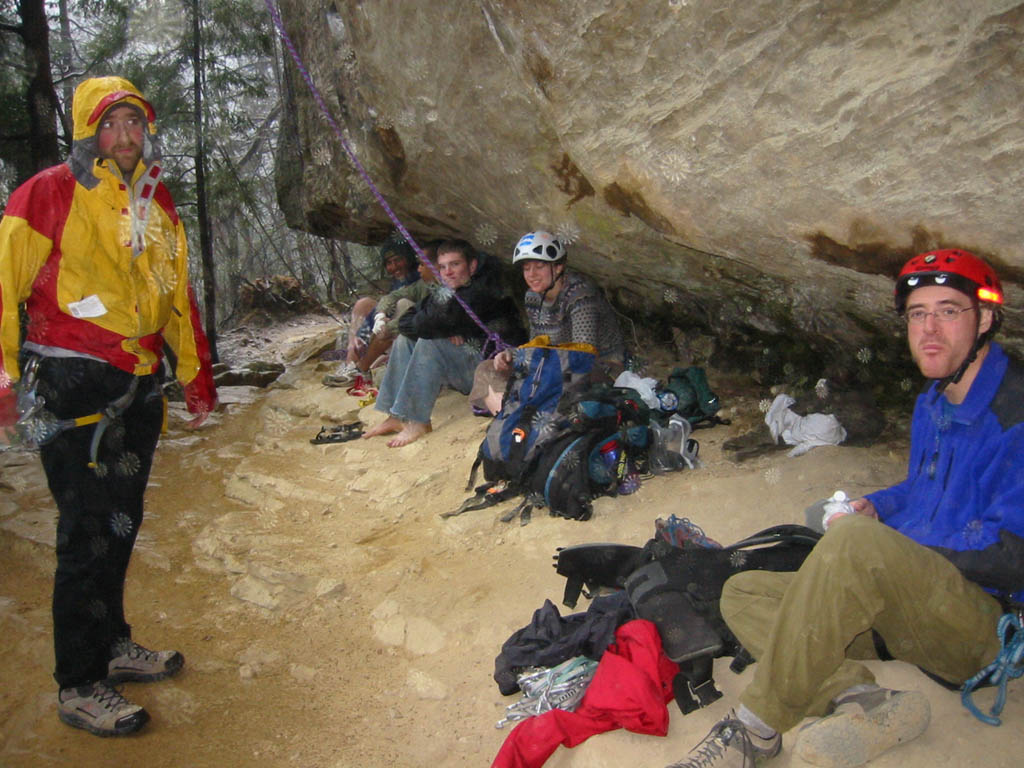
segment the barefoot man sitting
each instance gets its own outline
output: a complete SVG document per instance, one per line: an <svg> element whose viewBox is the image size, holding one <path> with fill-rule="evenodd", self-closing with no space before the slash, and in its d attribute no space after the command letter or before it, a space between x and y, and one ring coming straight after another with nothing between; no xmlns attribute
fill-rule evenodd
<svg viewBox="0 0 1024 768"><path fill-rule="evenodd" d="M469 393L486 333L471 319L455 296L464 300L487 326L510 343L519 343L523 336L514 302L503 287L497 264L486 254L479 254L465 241L451 240L439 244L437 251L437 264L443 284L398 321L400 335L392 347L388 363L375 405L376 409L388 414L387 419L364 433L363 438L395 433L387 446L400 447L413 442L432 430L430 415L442 386L447 385L464 394Z"/></svg>

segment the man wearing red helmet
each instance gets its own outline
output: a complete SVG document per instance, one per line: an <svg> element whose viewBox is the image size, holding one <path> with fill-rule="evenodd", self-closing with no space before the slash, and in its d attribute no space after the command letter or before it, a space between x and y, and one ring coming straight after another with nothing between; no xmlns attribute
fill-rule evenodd
<svg viewBox="0 0 1024 768"><path fill-rule="evenodd" d="M1001 649L996 627L1003 612L1024 602L1024 371L991 339L1000 324L1003 295L998 278L986 263L964 250L941 250L915 256L901 270L895 289L896 310L907 320L909 349L920 370L932 383L918 399L913 413L908 474L903 482L851 502L856 513L836 519L797 573L742 572L728 580L723 591L720 610L732 631L759 662L737 710L714 726L708 736L674 767L747 766L781 752L781 735L809 716L816 718L799 730L795 751L804 761L819 766L846 768L863 764L889 748L921 735L931 718L927 698L919 692L879 688L870 670L853 659L896 658L913 664L956 688L993 660Z"/></svg>

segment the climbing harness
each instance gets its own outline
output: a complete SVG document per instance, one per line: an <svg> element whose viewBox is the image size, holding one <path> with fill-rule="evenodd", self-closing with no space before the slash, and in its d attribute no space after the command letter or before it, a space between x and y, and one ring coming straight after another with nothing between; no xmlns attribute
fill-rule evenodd
<svg viewBox="0 0 1024 768"><path fill-rule="evenodd" d="M421 248L387 202L352 149L330 111L324 99L286 30L280 13L272 0L265 0L265 5L277 31L311 93L325 120L331 128L354 166L379 204L409 245L413 248L422 263L426 264L441 284L440 271L426 256ZM462 297L453 292L454 297L473 321L486 335L486 344L494 346L496 353L510 347L498 334L490 330Z"/></svg>
<svg viewBox="0 0 1024 768"><path fill-rule="evenodd" d="M537 668L520 675L516 681L524 694L518 701L506 707L506 716L496 723L495 727L501 729L505 724L517 721L555 709L573 711L579 704L597 669L598 662L579 655L553 668Z"/></svg>
<svg viewBox="0 0 1024 768"><path fill-rule="evenodd" d="M1008 680L1024 676L1024 623L1022 623L1022 611L1015 613L1007 613L1000 618L997 627L997 635L1000 639L1001 649L995 660L967 681L962 688L961 699L964 706L982 722L995 726L1001 725L1000 714L1005 704ZM977 687L986 683L997 686L997 695L989 714L982 713L973 701L972 694Z"/></svg>
<svg viewBox="0 0 1024 768"><path fill-rule="evenodd" d="M39 357L33 356L25 364L23 374L18 384L17 407L19 418L14 427L22 446L32 450L51 442L61 431L96 424L90 447L90 459L88 466L93 469L97 469L99 444L108 425L128 408L134 399L138 385L138 377L133 376L127 392L109 403L100 411L72 419L58 419L51 411L47 410L45 397L37 393Z"/></svg>

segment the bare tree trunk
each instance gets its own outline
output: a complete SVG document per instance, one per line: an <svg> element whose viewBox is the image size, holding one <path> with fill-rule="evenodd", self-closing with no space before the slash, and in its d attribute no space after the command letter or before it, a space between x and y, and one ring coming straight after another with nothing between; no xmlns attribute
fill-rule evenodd
<svg viewBox="0 0 1024 768"><path fill-rule="evenodd" d="M351 257L346 243L340 243L338 246L341 253L347 292L351 293L354 289L355 283L354 271Z"/></svg>
<svg viewBox="0 0 1024 768"><path fill-rule="evenodd" d="M44 0L19 0L19 14L22 20L20 32L25 48L26 68L32 73L25 95L30 129L28 139L32 163L36 172L57 164L61 161L56 130L57 103L50 70L49 35Z"/></svg>
<svg viewBox="0 0 1024 768"><path fill-rule="evenodd" d="M72 68L72 49L73 43L70 18L68 12L68 0L59 0L59 7L60 35L61 43L58 56L61 72L63 105L58 115L63 128L66 143L70 148L72 133L72 128L69 116L71 110L74 89L71 80L68 76Z"/></svg>
<svg viewBox="0 0 1024 768"><path fill-rule="evenodd" d="M337 288L343 279L338 259L337 248L337 244L335 240L331 238L325 238L325 243L328 254L328 280L327 291L328 301L332 303L337 300Z"/></svg>
<svg viewBox="0 0 1024 768"><path fill-rule="evenodd" d="M195 160L197 211L202 269L206 333L209 340L212 360L218 363L216 319L216 282L212 246L211 226L207 202L206 173L205 122L203 115L204 69L201 33L200 0L191 0L193 41L192 50L194 107L193 118L195 134Z"/></svg>

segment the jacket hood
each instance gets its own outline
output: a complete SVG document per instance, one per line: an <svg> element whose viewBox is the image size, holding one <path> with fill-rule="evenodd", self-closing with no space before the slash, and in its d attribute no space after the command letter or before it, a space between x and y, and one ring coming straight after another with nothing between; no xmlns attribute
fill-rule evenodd
<svg viewBox="0 0 1024 768"><path fill-rule="evenodd" d="M138 108L146 122L142 162L148 168L158 161L160 157L154 109L131 82L121 77L112 76L86 79L75 89L72 106L73 130L72 150L68 162L78 182L89 189L99 183L93 172L93 167L98 159L97 136L102 117L110 109L116 105L126 105Z"/></svg>
<svg viewBox="0 0 1024 768"><path fill-rule="evenodd" d="M478 252L474 255L477 261L477 268L470 278L470 285L475 283L487 285L490 288L498 288L499 290L502 283L502 278L500 264L496 258L485 252Z"/></svg>

